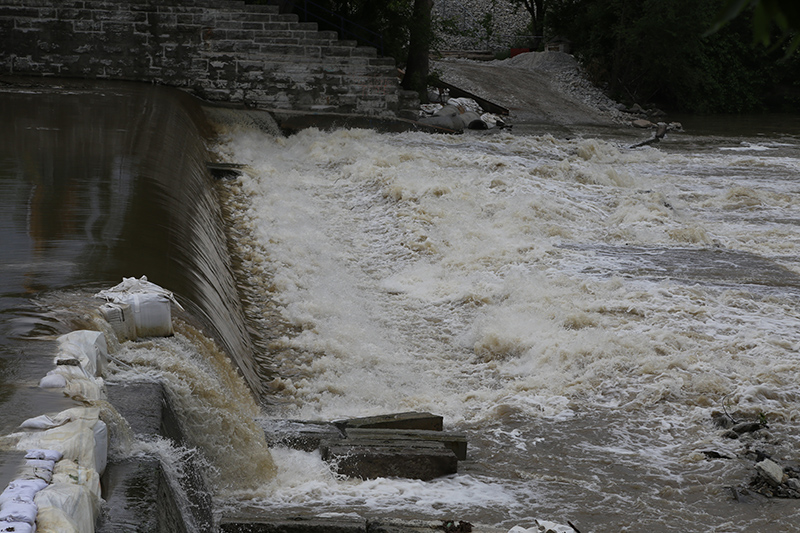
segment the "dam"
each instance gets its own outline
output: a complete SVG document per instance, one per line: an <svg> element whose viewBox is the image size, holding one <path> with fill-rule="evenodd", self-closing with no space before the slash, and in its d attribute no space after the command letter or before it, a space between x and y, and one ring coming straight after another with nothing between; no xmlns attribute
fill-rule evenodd
<svg viewBox="0 0 800 533"><path fill-rule="evenodd" d="M98 530L217 530L238 516L268 516L285 524L396 531L399 522L434 531L469 523L485 531L535 530L547 520L589 531L789 530L798 519L797 500L766 497L752 490L753 448L785 464L789 474L797 462L798 302L797 175L800 170L800 136L782 120L747 130L685 121L686 133L655 149L629 150L630 133L586 128L568 136L541 131L535 123L524 132L445 136L417 132L381 133L365 129L306 130L284 138L259 110L218 107L158 84L114 80L56 79L36 75L2 85L0 161L2 264L0 307L0 434L14 434L23 420L76 407L76 400L37 386L52 366L57 337L75 329L98 329L96 292L142 274L174 293L186 312L174 314L175 336L112 345L106 387L130 426L109 415L110 459L135 482L126 485L110 470ZM401 410L442 414L445 428L465 434L471 444L457 473L432 480L343 478L317 453L267 443L264 434L293 424L368 417ZM731 440L717 424L723 409L739 420L768 421L769 429ZM0 475L7 484L23 460L18 449L0 449ZM209 161L235 165L241 176L215 182L207 171ZM167 406L157 419L143 416L160 396Z"/></svg>

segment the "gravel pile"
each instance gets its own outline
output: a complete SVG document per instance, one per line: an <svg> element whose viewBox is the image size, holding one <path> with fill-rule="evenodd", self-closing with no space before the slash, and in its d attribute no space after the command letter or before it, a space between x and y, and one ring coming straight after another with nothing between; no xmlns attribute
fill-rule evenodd
<svg viewBox="0 0 800 533"><path fill-rule="evenodd" d="M508 66L512 66L528 70L541 72L551 78L551 83L561 92L567 93L609 117L616 122L623 123L629 123L631 117L620 110L621 105L610 98L598 88L588 81L581 67L572 55L561 52L532 52L520 54L510 59L496 62Z"/></svg>

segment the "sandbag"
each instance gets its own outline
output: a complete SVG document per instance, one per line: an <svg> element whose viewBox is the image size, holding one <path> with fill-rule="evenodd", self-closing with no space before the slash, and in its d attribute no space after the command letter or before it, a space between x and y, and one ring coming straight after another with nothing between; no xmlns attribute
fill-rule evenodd
<svg viewBox="0 0 800 533"><path fill-rule="evenodd" d="M53 483L36 494L35 501L39 508L37 521L39 533L48 532L59 532L93 533L95 522L99 509L99 503L85 486L72 483Z"/></svg>
<svg viewBox="0 0 800 533"><path fill-rule="evenodd" d="M139 337L158 336L169 336L173 334L171 315L170 301L165 297L159 294L141 294L137 293L132 295L129 303L133 310L134 322L136 326L136 332Z"/></svg>
<svg viewBox="0 0 800 533"><path fill-rule="evenodd" d="M26 462L19 475L20 479L41 479L48 483L51 482L53 473L54 465L53 461L33 459L28 459Z"/></svg>
<svg viewBox="0 0 800 533"><path fill-rule="evenodd" d="M21 501L11 500L0 505L0 522L19 522L35 524L38 510L37 504L33 501Z"/></svg>
<svg viewBox="0 0 800 533"><path fill-rule="evenodd" d="M141 279L131 278L123 278L123 282L113 288L98 292L96 296L115 303L129 305L132 310L136 333L137 337L158 336L169 336L173 334L170 303L175 304L178 308L182 309L175 299L172 293L148 281L144 275Z"/></svg>
<svg viewBox="0 0 800 533"><path fill-rule="evenodd" d="M0 533L36 533L35 525L22 522L0 522Z"/></svg>
<svg viewBox="0 0 800 533"><path fill-rule="evenodd" d="M99 419L99 408L90 408L78 407L63 411L56 415L48 417L56 426L46 430L28 433L14 434L19 438L16 447L23 450L34 449L50 449L62 453L64 458L74 461L84 468L94 468L100 475L104 470L107 462L108 444L108 432L106 424ZM41 416L31 420L43 420Z"/></svg>
<svg viewBox="0 0 800 533"><path fill-rule="evenodd" d="M100 376L104 374L108 359L108 350L105 336L102 332L87 330L77 330L59 337L59 353L57 360L65 356L77 359L90 376Z"/></svg>
<svg viewBox="0 0 800 533"><path fill-rule="evenodd" d="M25 457L25 459L35 459L46 460L56 462L60 461L64 455L59 452L55 450L37 449L33 449L31 450L27 450Z"/></svg>
<svg viewBox="0 0 800 533"><path fill-rule="evenodd" d="M63 388L66 395L79 400L87 400L92 401L106 398L105 397L104 381L100 378L94 378L88 374L82 366L59 364L56 368L50 371L40 380L39 385L42 388Z"/></svg>
<svg viewBox="0 0 800 533"><path fill-rule="evenodd" d="M101 305L99 309L104 318L111 326L119 341L135 340L137 336L136 328L132 310L130 305L126 303L120 303L110 302L105 304Z"/></svg>
<svg viewBox="0 0 800 533"><path fill-rule="evenodd" d="M32 502L36 493L48 485L46 481L39 479L16 479L10 483L0 495L0 506L10 501L23 501Z"/></svg>
<svg viewBox="0 0 800 533"><path fill-rule="evenodd" d="M42 378L39 383L39 388L61 388L66 387L67 383L66 377L58 373L48 374Z"/></svg>
<svg viewBox="0 0 800 533"><path fill-rule="evenodd" d="M52 483L73 483L85 486L93 496L100 500L101 496L101 492L100 477L97 471L92 468L86 468L82 467L73 461L65 459L56 463L53 475Z"/></svg>

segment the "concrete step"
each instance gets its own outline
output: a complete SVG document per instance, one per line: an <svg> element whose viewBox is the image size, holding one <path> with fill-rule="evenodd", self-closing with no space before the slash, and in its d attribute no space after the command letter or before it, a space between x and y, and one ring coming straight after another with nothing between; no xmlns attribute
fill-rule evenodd
<svg viewBox="0 0 800 533"><path fill-rule="evenodd" d="M295 23L299 22L299 18L298 15L292 14L278 14L274 16L274 20L278 21Z"/></svg>
<svg viewBox="0 0 800 533"><path fill-rule="evenodd" d="M248 4L245 9L249 13L262 13L279 14L280 12L279 6L275 5L268 5Z"/></svg>
<svg viewBox="0 0 800 533"><path fill-rule="evenodd" d="M357 46L353 51L351 55L355 56L373 58L377 58L377 49L373 47L365 46Z"/></svg>

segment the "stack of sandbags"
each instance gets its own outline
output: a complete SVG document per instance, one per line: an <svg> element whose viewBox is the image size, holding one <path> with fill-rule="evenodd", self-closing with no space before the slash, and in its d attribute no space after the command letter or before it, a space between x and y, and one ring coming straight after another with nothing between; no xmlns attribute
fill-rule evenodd
<svg viewBox="0 0 800 533"><path fill-rule="evenodd" d="M77 407L52 415L43 415L26 420L21 426L22 431L9 435L6 439L15 440L17 449L26 450L26 462L21 471L0 497L0 533L15 532L92 533L100 508L101 498L100 477L107 463L108 445L107 425L100 419L100 408Z"/></svg>
<svg viewBox="0 0 800 533"><path fill-rule="evenodd" d="M105 398L104 383L102 376L107 364L108 356L106 339L103 333L89 330L79 330L59 337L59 351L54 360L55 368L47 373L40 381L39 386L43 388L62 388L67 396L84 401L95 401Z"/></svg>
<svg viewBox="0 0 800 533"><path fill-rule="evenodd" d="M18 449L26 451L26 463L16 478L0 496L0 533L23 532L93 533L101 502L100 477L106 467L108 451L108 432L106 424L100 419L100 407L76 407L54 414L46 414L25 420L20 427L20 431L4 438ZM86 402L106 399L102 375L106 367L108 357L106 339L102 332L80 330L58 337L58 354L54 358L55 368L39 381L42 388L62 388L67 396Z"/></svg>
<svg viewBox="0 0 800 533"><path fill-rule="evenodd" d="M26 478L22 475L17 479L12 481L0 495L0 533L28 533L36 531L36 521L38 513L38 506L35 501L36 494L47 486L49 482L39 477ZM50 472L51 477L53 468L51 465Z"/></svg>

